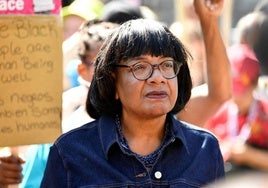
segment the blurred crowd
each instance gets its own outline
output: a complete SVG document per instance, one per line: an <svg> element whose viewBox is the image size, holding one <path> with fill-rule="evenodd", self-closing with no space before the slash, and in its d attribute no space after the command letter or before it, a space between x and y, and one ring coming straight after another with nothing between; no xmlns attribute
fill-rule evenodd
<svg viewBox="0 0 268 188"><path fill-rule="evenodd" d="M225 44L229 65L218 64L212 68L208 63L209 56L206 52L208 48L215 48L204 44L204 37L199 18L196 14L192 5L192 1L185 1L185 19L182 23L176 19L170 26L160 18L157 12L148 6L142 5L140 1L130 0L114 0L110 1L94 0L62 0L62 13L64 41L62 45L63 53L63 83L64 87L63 96L63 111L62 128L64 133L93 120L85 111L85 104L94 71L94 62L105 38L116 28L128 20L142 18L156 20L169 27L172 32L180 39L191 54L192 58L189 65L193 84L192 97L185 109L177 115L177 119L191 123L212 132L219 141L225 164L227 179L243 173L254 172L268 172L268 37L268 0L258 0L253 10L241 16L232 30L230 44ZM43 145L36 145L30 146L25 153L25 159L13 155L0 157L0 187L21 182L20 187L39 187L43 175L51 143ZM230 77L231 87L227 84ZM9 162L13 166L8 166Z"/></svg>

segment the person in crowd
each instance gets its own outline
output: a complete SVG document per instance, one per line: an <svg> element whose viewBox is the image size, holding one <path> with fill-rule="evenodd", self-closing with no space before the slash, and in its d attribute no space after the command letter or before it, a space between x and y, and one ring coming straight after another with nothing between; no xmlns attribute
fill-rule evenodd
<svg viewBox="0 0 268 188"><path fill-rule="evenodd" d="M85 104L89 87L91 82L94 70L94 65L95 59L103 42L106 38L118 25L114 23L110 22L103 21L96 19L87 22L82 25L78 33L79 34L77 46L78 50L77 52L79 57L80 62L77 67L77 71L79 75L78 80L80 84L79 86L71 88L63 93L63 109L62 124L63 132L66 132L72 129L82 125L93 120L88 115L85 110Z"/></svg>
<svg viewBox="0 0 268 188"><path fill-rule="evenodd" d="M258 38L260 31L261 24L262 24L265 19L266 15L263 13L258 11L254 11L247 14L240 18L240 19L237 24L236 29L236 33L235 38L236 36L237 40L235 43L241 44L245 44L251 48L252 49L254 49L254 45L256 45L256 39Z"/></svg>
<svg viewBox="0 0 268 188"><path fill-rule="evenodd" d="M222 108L205 124L205 127L215 133L222 142L224 159L232 162L234 169L236 164L240 166L245 166L260 169L268 169L268 152L267 152L268 146L268 102L254 98L254 91L257 86L260 69L260 65L251 48L243 44L238 44L229 49L229 55L232 67L233 75L232 73L233 81L233 99L224 104ZM258 157L257 153L266 153L262 158Z"/></svg>
<svg viewBox="0 0 268 188"><path fill-rule="evenodd" d="M7 185L17 184L21 182L22 180L22 165L25 161L20 157L15 155L10 155L6 156L1 156L0 159L0 187L2 188L9 186Z"/></svg>
<svg viewBox="0 0 268 188"><path fill-rule="evenodd" d="M240 32L240 39L238 44L235 44L229 48L227 53L231 63L233 92L233 96L231 100L227 102L219 109L217 113L207 121L204 127L212 131L218 138L221 142L222 152L226 162L228 174L236 173L247 170L263 170L268 171L268 101L258 97L257 98L256 91L261 70L260 63L256 57L252 48L256 42L259 32L259 25L261 17L259 12L253 12L241 18L238 23L238 27Z"/></svg>
<svg viewBox="0 0 268 188"><path fill-rule="evenodd" d="M224 177L223 161L217 139L210 133L193 125L175 119L176 114L184 108L191 95L192 83L188 65L189 54L181 42L170 32L168 28L156 21L141 19L136 19L124 23L109 36L102 47L95 62L95 69L88 95L86 106L88 114L96 120L60 136L50 149L49 157L41 187L67 187L94 186L104 187L113 185L118 187L129 186L137 187L144 186L152 187L161 185L166 186L183 187L187 186L199 187ZM204 1L195 0L194 4L199 15L203 17L214 16L214 19L208 19L213 23L218 21L213 10L208 9ZM223 1L217 1L217 6L222 6ZM211 27L218 27L216 23Z"/></svg>
<svg viewBox="0 0 268 188"><path fill-rule="evenodd" d="M208 14L212 17L204 16L200 16L200 13L197 11L204 40L205 54L203 61L205 61L205 75L206 84L201 85L193 88L191 97L190 101L186 104L185 108L178 113L178 119L203 127L205 123L226 101L230 99L232 95L230 70L230 66L228 58L226 53L226 49L224 43L222 39L220 30L218 26L218 17L221 12L220 6L216 6L210 1L205 1L206 5L211 8L212 11ZM188 49L192 51L189 43ZM217 2L222 4L222 1ZM198 59L193 59L194 62ZM193 57L196 58L197 56Z"/></svg>
<svg viewBox="0 0 268 188"><path fill-rule="evenodd" d="M64 91L72 87L78 86L80 84L77 80L78 74L76 69L79 62L79 58L77 57L75 41L76 35L74 35L78 30L82 24L88 20L92 20L100 18L104 4L101 0L73 0L69 5L62 7L61 13L63 20L63 46L62 44L63 52L63 64L64 72L63 77ZM74 38L69 40L70 37Z"/></svg>

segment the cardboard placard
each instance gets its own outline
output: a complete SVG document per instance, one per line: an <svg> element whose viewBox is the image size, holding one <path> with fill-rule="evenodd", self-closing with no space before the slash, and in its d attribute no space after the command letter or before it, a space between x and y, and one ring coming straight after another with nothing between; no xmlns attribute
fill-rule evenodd
<svg viewBox="0 0 268 188"><path fill-rule="evenodd" d="M42 15L9 15L0 17L0 111L0 146L12 146L53 142L61 133L62 89L62 22L60 16Z"/></svg>

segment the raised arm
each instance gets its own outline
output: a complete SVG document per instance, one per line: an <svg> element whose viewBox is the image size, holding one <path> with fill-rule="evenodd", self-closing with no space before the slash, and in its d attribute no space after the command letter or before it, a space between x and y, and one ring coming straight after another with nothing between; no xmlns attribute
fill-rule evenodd
<svg viewBox="0 0 268 188"><path fill-rule="evenodd" d="M200 20L204 41L206 54L207 90L205 87L205 94L197 90L197 93L193 93L193 94L189 102L184 109L178 114L178 118L181 120L198 125L199 126L203 126L210 116L226 101L231 98L231 80L229 62L226 52L226 48L222 39L218 22L223 6L224 0L194 0L194 4L195 10Z"/></svg>

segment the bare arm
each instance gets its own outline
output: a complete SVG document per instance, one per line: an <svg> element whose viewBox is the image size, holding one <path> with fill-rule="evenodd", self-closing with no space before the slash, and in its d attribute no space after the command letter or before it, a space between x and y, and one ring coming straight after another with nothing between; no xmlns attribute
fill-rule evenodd
<svg viewBox="0 0 268 188"><path fill-rule="evenodd" d="M229 62L226 51L224 43L222 39L218 22L220 14L223 8L223 4L224 0L214 0L214 7L209 8L206 4L207 0L194 0L194 5L196 12L199 17L203 35L206 53L206 58L207 62L206 66L207 72L207 82L208 90L207 94L203 95L196 95L191 98L185 109L178 113L178 119L201 126L203 126L210 116L214 114L223 103L227 100L231 98L231 80Z"/></svg>
<svg viewBox="0 0 268 188"><path fill-rule="evenodd" d="M236 164L239 165L246 165L253 168L263 170L268 171L268 152L265 150L263 150L252 147L245 143L233 143L232 148L230 155L230 160Z"/></svg>

